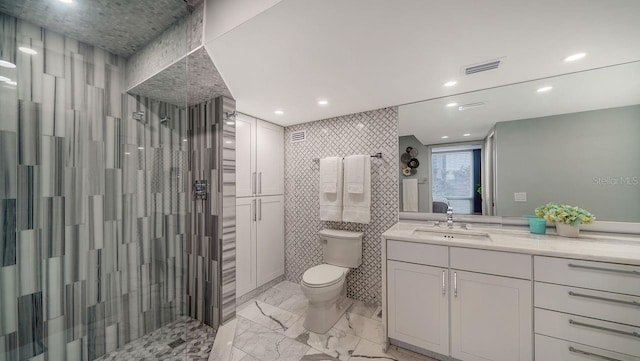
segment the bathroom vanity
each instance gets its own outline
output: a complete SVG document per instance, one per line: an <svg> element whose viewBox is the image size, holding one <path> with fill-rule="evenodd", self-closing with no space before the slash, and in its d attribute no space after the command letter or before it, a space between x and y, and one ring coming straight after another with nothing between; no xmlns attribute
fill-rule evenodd
<svg viewBox="0 0 640 361"><path fill-rule="evenodd" d="M471 229L439 227L431 223L400 222L383 234L383 318L384 336L387 342L443 360L481 361L492 360L498 361L601 360L640 361L640 238L636 236L594 234L572 239L549 235L534 235L517 227L510 229L475 226Z"/></svg>

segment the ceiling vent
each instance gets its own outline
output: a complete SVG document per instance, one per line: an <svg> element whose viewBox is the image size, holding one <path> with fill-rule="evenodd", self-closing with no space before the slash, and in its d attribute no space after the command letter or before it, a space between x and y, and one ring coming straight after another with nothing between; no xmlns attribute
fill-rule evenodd
<svg viewBox="0 0 640 361"><path fill-rule="evenodd" d="M486 105L484 102L479 102L475 103L472 103L460 105L458 108L459 111L462 111L474 108L482 107Z"/></svg>
<svg viewBox="0 0 640 361"><path fill-rule="evenodd" d="M306 141L306 130L301 130L299 131L293 131L290 135L290 142L293 143Z"/></svg>
<svg viewBox="0 0 640 361"><path fill-rule="evenodd" d="M477 73L491 70L496 69L502 64L503 60L501 59L496 59L498 60L493 60L481 63L482 64L477 64L468 66L464 68L465 75L469 75Z"/></svg>

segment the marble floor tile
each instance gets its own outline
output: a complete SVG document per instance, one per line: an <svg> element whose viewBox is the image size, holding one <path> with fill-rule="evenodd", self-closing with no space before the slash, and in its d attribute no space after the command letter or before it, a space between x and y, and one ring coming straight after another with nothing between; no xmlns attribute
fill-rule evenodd
<svg viewBox="0 0 640 361"><path fill-rule="evenodd" d="M367 304L361 301L355 300L354 301L354 302L350 308L348 310L349 313L360 315L368 318L372 318L375 314L375 312L378 307L377 305L369 304Z"/></svg>
<svg viewBox="0 0 640 361"><path fill-rule="evenodd" d="M236 336L234 346L257 360L266 361L298 361L308 351L310 347L298 342L255 322L239 317L237 330L241 331Z"/></svg>
<svg viewBox="0 0 640 361"><path fill-rule="evenodd" d="M281 288L272 287L256 297L256 299L260 301L276 307L280 307L280 305L291 298L296 297L304 297L304 295L298 293L292 288L285 287Z"/></svg>
<svg viewBox="0 0 640 361"><path fill-rule="evenodd" d="M233 347L231 355L230 361L239 361L243 359L243 358L248 355L243 351L237 348L238 347Z"/></svg>
<svg viewBox="0 0 640 361"><path fill-rule="evenodd" d="M257 300L254 298L252 298L241 304L236 306L236 313L240 312L242 310L247 307L252 305Z"/></svg>
<svg viewBox="0 0 640 361"><path fill-rule="evenodd" d="M378 320L382 321L382 306L378 306L376 309L372 318Z"/></svg>
<svg viewBox="0 0 640 361"><path fill-rule="evenodd" d="M383 333L381 321L368 318L355 314L347 312L339 320L334 327L342 330L346 332L379 344L382 343Z"/></svg>
<svg viewBox="0 0 640 361"><path fill-rule="evenodd" d="M301 316L305 315L308 307L308 299L303 295L294 295L283 302L279 305L277 307L290 312Z"/></svg>
<svg viewBox="0 0 640 361"><path fill-rule="evenodd" d="M347 361L359 342L361 338L334 327L324 334L318 334L309 331L303 328L304 318L302 318L288 329L285 335L299 342L307 345L327 356L344 361Z"/></svg>
<svg viewBox="0 0 640 361"><path fill-rule="evenodd" d="M303 358L299 361L339 361L339 359L328 355L321 352L312 348L302 357Z"/></svg>
<svg viewBox="0 0 640 361"><path fill-rule="evenodd" d="M277 331L283 333L301 317L296 314L283 310L257 300L251 305L249 305L236 314L263 326L267 327L268 329Z"/></svg>
<svg viewBox="0 0 640 361"><path fill-rule="evenodd" d="M289 291L298 295L303 295L301 288L299 284L287 281L284 281L277 284L272 288L275 288L280 289L285 291Z"/></svg>
<svg viewBox="0 0 640 361"><path fill-rule="evenodd" d="M382 345L366 340L361 340L351 356L350 361L369 361L373 360L390 361L388 360L397 361L438 361L428 357L393 346L390 346L386 353L382 351Z"/></svg>

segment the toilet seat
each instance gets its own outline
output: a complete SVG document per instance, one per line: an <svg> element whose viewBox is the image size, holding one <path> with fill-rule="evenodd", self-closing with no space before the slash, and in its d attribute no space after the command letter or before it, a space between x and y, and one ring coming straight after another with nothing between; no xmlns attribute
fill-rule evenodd
<svg viewBox="0 0 640 361"><path fill-rule="evenodd" d="M305 286L313 288L321 288L330 286L342 281L350 269L342 267L326 264L320 264L322 265L315 266L304 272L302 281Z"/></svg>

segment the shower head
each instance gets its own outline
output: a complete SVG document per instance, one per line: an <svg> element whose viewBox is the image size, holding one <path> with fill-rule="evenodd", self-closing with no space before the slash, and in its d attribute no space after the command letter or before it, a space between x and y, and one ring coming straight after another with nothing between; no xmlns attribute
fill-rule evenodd
<svg viewBox="0 0 640 361"><path fill-rule="evenodd" d="M165 117L160 118L160 123L164 125L167 125L169 121L171 118L167 116L163 116Z"/></svg>
<svg viewBox="0 0 640 361"><path fill-rule="evenodd" d="M234 112L225 112L224 114L226 119L229 120L235 120L236 116L236 111L232 111Z"/></svg>

